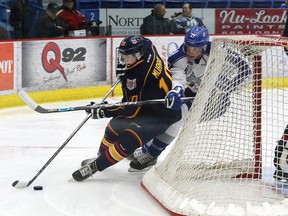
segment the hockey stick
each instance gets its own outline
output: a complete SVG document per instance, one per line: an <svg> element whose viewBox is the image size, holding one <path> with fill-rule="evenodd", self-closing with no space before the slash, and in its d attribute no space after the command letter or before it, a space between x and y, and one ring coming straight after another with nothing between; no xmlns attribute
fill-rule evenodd
<svg viewBox="0 0 288 216"><path fill-rule="evenodd" d="M73 137L88 120L92 115L91 112L90 114L85 117L85 118L81 123L73 132L58 149L52 156L44 165L38 172L29 182L25 182L17 180L12 183L12 186L18 189L22 189L27 187L31 185L35 180L46 168L51 162L59 153ZM110 94L120 82L122 80L118 79L117 81L106 94L102 100L101 104L102 103L105 101Z"/></svg>
<svg viewBox="0 0 288 216"><path fill-rule="evenodd" d="M128 102L121 102L110 104L96 104L88 106L65 107L63 108L52 108L54 109L45 108L37 104L24 90L21 90L18 92L21 98L29 107L37 112L42 113L52 113L67 112L83 110L101 108L114 108L122 106L132 106L149 105L163 103L165 102L165 99L158 99L142 101ZM184 102L187 101L191 101L195 98L193 97L185 97L180 99Z"/></svg>

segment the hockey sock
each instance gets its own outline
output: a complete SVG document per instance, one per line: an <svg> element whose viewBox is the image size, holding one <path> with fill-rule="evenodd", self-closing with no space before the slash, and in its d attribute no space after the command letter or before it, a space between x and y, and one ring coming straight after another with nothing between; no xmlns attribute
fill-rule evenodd
<svg viewBox="0 0 288 216"><path fill-rule="evenodd" d="M135 132L131 130L125 130L119 137L119 139L102 154L96 159L96 164L99 171L101 171L115 164L123 159L127 157L132 153L134 152L134 150L141 146L141 140Z"/></svg>
<svg viewBox="0 0 288 216"><path fill-rule="evenodd" d="M142 151L143 153L147 152L152 143L152 140L150 141L149 142L142 145Z"/></svg>
<svg viewBox="0 0 288 216"><path fill-rule="evenodd" d="M161 141L156 138L155 138L152 143L153 144L149 147L148 151L150 154L151 155L155 157L159 156L161 153L169 144L167 144Z"/></svg>
<svg viewBox="0 0 288 216"><path fill-rule="evenodd" d="M101 141L100 147L99 148L99 152L100 154L104 152L110 147L113 146L114 142L118 139L118 135L110 126L110 125L109 123L107 127L106 127L104 136Z"/></svg>

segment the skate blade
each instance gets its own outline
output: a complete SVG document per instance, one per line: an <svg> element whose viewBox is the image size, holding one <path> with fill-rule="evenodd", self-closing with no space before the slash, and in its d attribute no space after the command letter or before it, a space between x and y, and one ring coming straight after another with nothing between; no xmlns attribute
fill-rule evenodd
<svg viewBox="0 0 288 216"><path fill-rule="evenodd" d="M128 172L144 172L149 170L149 168L150 170L152 166L148 166L150 167L147 167L143 169L135 169L131 167L129 167Z"/></svg>

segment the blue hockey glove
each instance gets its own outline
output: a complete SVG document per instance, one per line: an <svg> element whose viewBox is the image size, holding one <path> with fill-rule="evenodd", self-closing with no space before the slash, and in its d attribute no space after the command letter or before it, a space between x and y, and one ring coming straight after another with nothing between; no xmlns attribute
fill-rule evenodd
<svg viewBox="0 0 288 216"><path fill-rule="evenodd" d="M182 87L180 86L176 86L174 89L169 91L165 98L165 102L166 108L174 110L178 110L181 109L182 101L181 102L181 97L184 97L184 91Z"/></svg>

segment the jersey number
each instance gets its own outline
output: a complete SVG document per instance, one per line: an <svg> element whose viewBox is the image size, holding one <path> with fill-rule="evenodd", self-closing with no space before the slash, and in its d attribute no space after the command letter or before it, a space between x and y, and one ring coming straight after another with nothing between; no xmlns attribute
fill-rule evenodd
<svg viewBox="0 0 288 216"><path fill-rule="evenodd" d="M161 88L165 91L166 95L169 91L169 89L163 77L160 79L159 86L160 90Z"/></svg>

